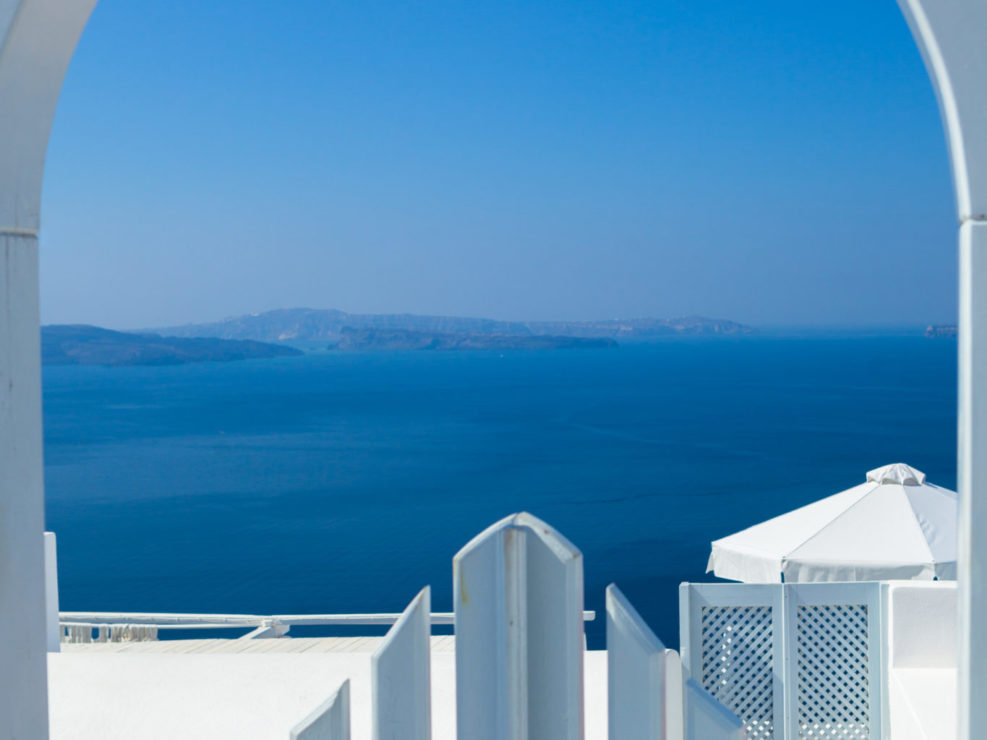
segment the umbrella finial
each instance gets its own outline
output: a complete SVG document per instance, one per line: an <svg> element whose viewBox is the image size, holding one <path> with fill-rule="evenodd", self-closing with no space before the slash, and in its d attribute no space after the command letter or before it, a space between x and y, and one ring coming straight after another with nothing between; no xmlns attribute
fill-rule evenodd
<svg viewBox="0 0 987 740"><path fill-rule="evenodd" d="M866 476L867 481L881 484L920 485L924 484L926 477L924 473L904 463L894 463L869 471Z"/></svg>

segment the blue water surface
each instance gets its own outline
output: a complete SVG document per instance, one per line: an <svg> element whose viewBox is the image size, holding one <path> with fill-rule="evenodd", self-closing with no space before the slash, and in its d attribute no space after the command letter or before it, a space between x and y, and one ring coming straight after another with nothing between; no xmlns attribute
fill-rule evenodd
<svg viewBox="0 0 987 740"><path fill-rule="evenodd" d="M152 368L48 367L44 373L47 523L59 536L61 605L64 610L281 613L398 612L424 584L432 584L434 609L452 610L451 558L473 535L504 515L525 509L555 526L585 553L586 606L602 614L604 587L616 581L667 645L678 644L678 583L704 579L709 541L862 481L867 469L902 460L924 470L933 482L955 488L956 342L904 337L758 338L681 341L598 350L490 353L481 352L327 353L274 360ZM603 618L588 627L592 646L602 644Z"/></svg>

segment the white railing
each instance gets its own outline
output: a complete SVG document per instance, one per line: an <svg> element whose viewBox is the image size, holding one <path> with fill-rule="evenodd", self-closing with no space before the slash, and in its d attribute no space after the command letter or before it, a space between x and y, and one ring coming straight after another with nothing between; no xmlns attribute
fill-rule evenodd
<svg viewBox="0 0 987 740"><path fill-rule="evenodd" d="M57 619L62 642L75 643L158 640L158 630L222 630L251 629L241 639L285 637L293 626L348 627L359 626L391 626L402 616L398 613L273 615L187 613L91 612L60 612ZM429 615L430 626L454 626L454 612L434 612ZM595 611L584 611L584 621L594 621L596 616Z"/></svg>
<svg viewBox="0 0 987 740"><path fill-rule="evenodd" d="M397 613L275 615L216 614L77 612L60 612L59 617L62 642L75 643L157 640L159 630L252 630L238 639L284 637L293 626L348 627L357 626L391 626L402 616ZM428 622L434 626L450 626L454 624L454 613L432 613Z"/></svg>

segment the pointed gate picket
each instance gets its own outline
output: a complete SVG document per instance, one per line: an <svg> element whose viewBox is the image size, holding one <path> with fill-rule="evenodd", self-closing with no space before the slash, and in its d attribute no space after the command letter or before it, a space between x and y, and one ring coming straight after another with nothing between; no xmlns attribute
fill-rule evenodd
<svg viewBox="0 0 987 740"><path fill-rule="evenodd" d="M415 598L388 632L385 640L371 658L373 721L373 740L431 740L430 674L430 616L431 610L430 587L425 587Z"/></svg>
<svg viewBox="0 0 987 740"><path fill-rule="evenodd" d="M583 653L584 647L582 554L554 529L526 512L506 517L478 535L455 556L453 565L456 648L457 723L459 740L583 740Z"/></svg>
<svg viewBox="0 0 987 740"><path fill-rule="evenodd" d="M685 723L687 729L686 740L746 740L745 727L740 719L693 679L689 679L684 683Z"/></svg>
<svg viewBox="0 0 987 740"><path fill-rule="evenodd" d="M350 683L347 679L334 694L308 716L292 729L289 740L350 740Z"/></svg>
<svg viewBox="0 0 987 740"><path fill-rule="evenodd" d="M607 623L609 740L744 740L744 725L738 717L693 681L683 682L683 668L677 651L666 649L615 585L607 588Z"/></svg>
<svg viewBox="0 0 987 740"><path fill-rule="evenodd" d="M663 740L667 739L666 716L668 710L666 692L666 649L615 585L611 584L606 591L606 633L608 660L608 723L610 740Z"/></svg>

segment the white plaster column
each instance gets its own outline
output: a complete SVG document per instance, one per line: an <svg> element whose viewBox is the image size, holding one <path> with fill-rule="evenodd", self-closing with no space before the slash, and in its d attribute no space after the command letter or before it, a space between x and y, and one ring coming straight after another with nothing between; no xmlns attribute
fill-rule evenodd
<svg viewBox="0 0 987 740"><path fill-rule="evenodd" d="M0 739L42 740L48 736L44 543L44 503L42 441L38 247L41 184L48 137L64 74L95 0L0 0Z"/></svg>
<svg viewBox="0 0 987 740"><path fill-rule="evenodd" d="M987 3L982 0L898 0L921 51L936 91L950 152L960 228L958 491L960 496L959 550L958 554L959 628L958 737L962 740L981 737L987 725L987 523Z"/></svg>
<svg viewBox="0 0 987 740"><path fill-rule="evenodd" d="M987 587L987 223L981 220L966 220L960 230L959 412L958 489L960 496L960 528L958 569L959 625L958 737L962 740L975 740L987 727Z"/></svg>
<svg viewBox="0 0 987 740"><path fill-rule="evenodd" d="M0 737L25 738L45 737L47 732L46 635L44 555L43 547L44 501L42 470L41 392L37 238L31 235L0 234L0 367L0 667Z"/></svg>

